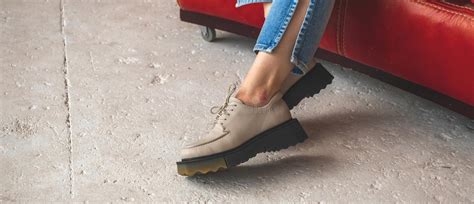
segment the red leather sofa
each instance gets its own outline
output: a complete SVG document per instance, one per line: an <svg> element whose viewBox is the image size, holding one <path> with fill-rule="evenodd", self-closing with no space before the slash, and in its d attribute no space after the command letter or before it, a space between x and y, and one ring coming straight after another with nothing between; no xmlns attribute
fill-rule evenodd
<svg viewBox="0 0 474 204"><path fill-rule="evenodd" d="M472 0L337 0L329 23L317 54L321 58L338 63L370 75L436 102L471 118L474 116L474 5ZM235 0L177 0L180 7L181 20L231 32L251 37L257 37L264 20L262 5L257 3L235 9Z"/></svg>

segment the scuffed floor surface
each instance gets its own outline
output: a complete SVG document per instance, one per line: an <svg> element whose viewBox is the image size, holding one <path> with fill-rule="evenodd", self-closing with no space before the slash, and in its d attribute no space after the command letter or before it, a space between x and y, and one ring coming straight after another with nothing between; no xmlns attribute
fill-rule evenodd
<svg viewBox="0 0 474 204"><path fill-rule="evenodd" d="M175 162L179 159L178 148L204 134L213 118L208 109L223 102L228 84L243 78L254 56L251 50L255 41L224 32L218 32L219 40L210 44L202 40L197 26L180 22L175 1L143 0L139 1L85 0L65 0L63 5L59 0L0 0L0 94L1 102L0 135L0 202L58 201L99 202L169 202L258 203L262 202L355 203L474 203L474 126L472 121L435 104L355 72L330 63L324 63L335 76L335 82L316 97L305 100L291 112L300 120L311 137L307 142L277 153L261 154L243 165L221 173L188 178L177 175Z"/></svg>

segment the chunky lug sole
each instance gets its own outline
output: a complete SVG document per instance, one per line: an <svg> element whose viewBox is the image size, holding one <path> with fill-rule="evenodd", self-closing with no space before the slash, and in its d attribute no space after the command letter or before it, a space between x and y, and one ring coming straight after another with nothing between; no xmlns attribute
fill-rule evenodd
<svg viewBox="0 0 474 204"><path fill-rule="evenodd" d="M283 99L287 104L290 110L295 106L302 100L307 97L311 97L319 93L323 89L327 87L327 85L331 84L334 77L319 63L317 63L314 68L300 79L284 94Z"/></svg>
<svg viewBox="0 0 474 204"><path fill-rule="evenodd" d="M196 158L184 159L177 163L178 173L184 176L192 176L196 174L205 174L210 172L214 172L232 167L247 161L251 158L256 156L259 153L275 151L288 148L289 147L297 144L307 139L307 135L297 119L291 119L279 125L261 133L237 147L227 151L215 154Z"/></svg>

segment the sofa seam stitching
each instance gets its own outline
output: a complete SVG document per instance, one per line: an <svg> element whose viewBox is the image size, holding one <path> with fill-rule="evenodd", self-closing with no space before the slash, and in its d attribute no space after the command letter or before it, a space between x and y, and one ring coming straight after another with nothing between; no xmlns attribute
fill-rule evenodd
<svg viewBox="0 0 474 204"><path fill-rule="evenodd" d="M344 10L344 15L342 27L342 34L341 38L342 44L342 53L345 57L346 54L345 45L345 31L346 19L345 21L347 13L348 2L347 0L345 1Z"/></svg>
<svg viewBox="0 0 474 204"><path fill-rule="evenodd" d="M441 2L442 2L449 5L462 9L467 9L473 11L474 11L474 9L469 7L465 7L458 5L448 2L445 0L441 0Z"/></svg>
<svg viewBox="0 0 474 204"><path fill-rule="evenodd" d="M462 17L471 21L474 21L474 18L470 18L472 17L466 15L462 13L457 12L449 10L433 4L425 2L422 2L418 0L412 0L413 2L423 6L432 8L442 12L448 13Z"/></svg>
<svg viewBox="0 0 474 204"><path fill-rule="evenodd" d="M337 18L336 35L336 46L338 54L341 54L340 43L340 31L341 15L341 9L342 1L340 1L337 8Z"/></svg>

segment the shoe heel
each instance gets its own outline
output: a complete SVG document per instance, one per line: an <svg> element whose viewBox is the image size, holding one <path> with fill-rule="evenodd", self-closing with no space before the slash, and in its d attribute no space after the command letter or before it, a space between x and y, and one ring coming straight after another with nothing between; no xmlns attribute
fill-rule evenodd
<svg viewBox="0 0 474 204"><path fill-rule="evenodd" d="M287 91L283 97L283 99L287 104L290 110L295 106L302 100L307 97L311 97L319 93L323 89L327 87L327 85L331 84L334 78L319 62L312 70L305 75L299 80Z"/></svg>

